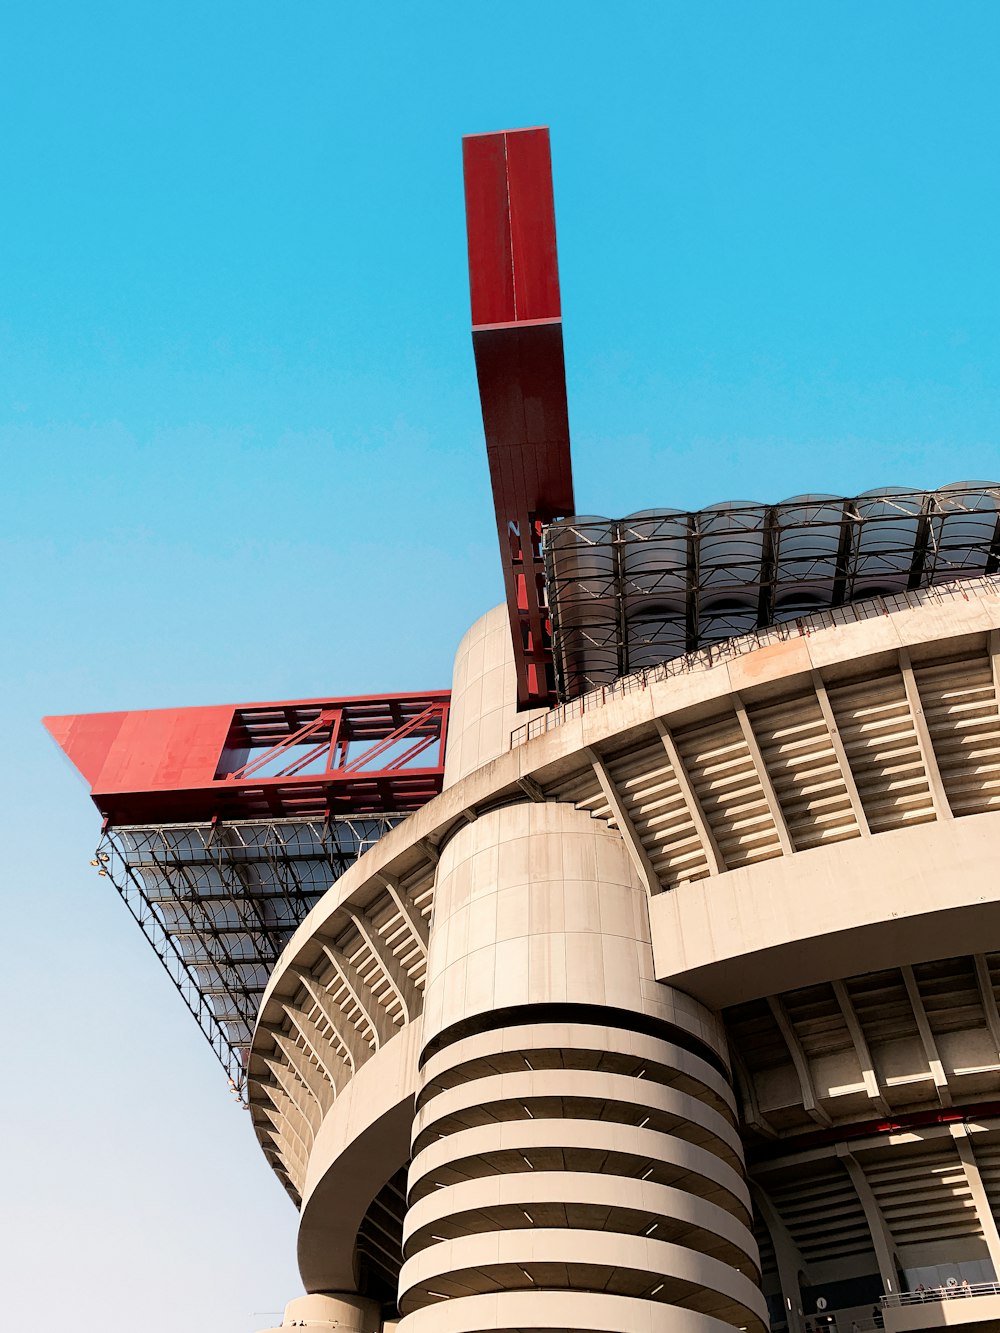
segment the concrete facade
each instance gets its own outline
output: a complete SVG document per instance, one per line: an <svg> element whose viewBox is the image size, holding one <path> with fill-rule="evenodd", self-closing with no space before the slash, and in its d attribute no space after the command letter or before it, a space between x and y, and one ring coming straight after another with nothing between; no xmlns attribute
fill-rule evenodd
<svg viewBox="0 0 1000 1333"><path fill-rule="evenodd" d="M249 1066L253 1119L264 1153L300 1208L299 1261L308 1303L292 1302L282 1325L409 1333L532 1330L762 1332L870 1329L876 1302L920 1285L993 1283L1000 1272L1000 877L1000 596L987 579L911 597L894 611L851 606L807 636L790 629L724 658L697 655L663 678L632 678L601 697L527 718L515 712L506 610L497 607L468 632L458 652L445 790L362 857L306 918L280 960L266 991ZM877 1319L899 1330L996 1319L994 1294L887 1308Z"/></svg>

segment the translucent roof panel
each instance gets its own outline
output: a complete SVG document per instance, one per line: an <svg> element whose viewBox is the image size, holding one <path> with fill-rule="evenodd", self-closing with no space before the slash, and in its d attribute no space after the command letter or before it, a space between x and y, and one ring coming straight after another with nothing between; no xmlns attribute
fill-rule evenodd
<svg viewBox="0 0 1000 1333"><path fill-rule="evenodd" d="M545 528L546 585L552 619L553 652L560 700L566 701L632 672L772 624L855 601L997 572L1000 567L1000 482L963 482L932 491L887 486L852 498L804 494L772 505L743 501L715 505L699 511L649 510L618 520L590 516L560 520Z"/></svg>
<svg viewBox="0 0 1000 1333"><path fill-rule="evenodd" d="M249 821L232 824L192 824L110 828L103 836L94 863L114 884L228 1072L235 1088L242 1092L246 1055L264 989L279 954L309 910L356 859L406 816L386 815L310 820Z"/></svg>

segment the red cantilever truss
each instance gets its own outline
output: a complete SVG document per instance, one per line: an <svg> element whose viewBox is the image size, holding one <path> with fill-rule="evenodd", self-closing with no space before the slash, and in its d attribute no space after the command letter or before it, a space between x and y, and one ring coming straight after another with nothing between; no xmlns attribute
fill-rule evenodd
<svg viewBox="0 0 1000 1333"><path fill-rule="evenodd" d="M450 694L446 692L108 713L46 718L45 725L91 786L92 798L106 819L116 825L233 819L405 813L418 808L441 791Z"/></svg>
<svg viewBox="0 0 1000 1333"><path fill-rule="evenodd" d="M549 619L545 595L541 535L543 524L574 512L549 136L547 129L537 128L467 137L463 142L473 340L517 673L519 708L555 703Z"/></svg>

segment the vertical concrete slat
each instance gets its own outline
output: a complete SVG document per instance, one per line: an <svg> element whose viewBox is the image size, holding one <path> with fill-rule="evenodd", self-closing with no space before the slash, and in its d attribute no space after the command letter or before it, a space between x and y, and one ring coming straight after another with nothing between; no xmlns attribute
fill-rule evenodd
<svg viewBox="0 0 1000 1333"><path fill-rule="evenodd" d="M818 1104L807 1056L789 1019L780 998L776 996L769 996L767 1003L786 1043L799 1081L804 1108L813 1119L828 1127L832 1122L830 1116Z"/></svg>
<svg viewBox="0 0 1000 1333"><path fill-rule="evenodd" d="M812 681L828 733L850 798L852 809L862 837L871 837L871 832L867 817L830 700L820 672L815 669L812 673Z"/></svg>
<svg viewBox="0 0 1000 1333"><path fill-rule="evenodd" d="M930 789L936 815L940 819L952 819L953 815L941 776L910 658L909 651L903 647L898 654L907 700Z"/></svg>
<svg viewBox="0 0 1000 1333"><path fill-rule="evenodd" d="M983 1235L995 1272L1000 1275L1000 1233L983 1181L981 1172L975 1157L972 1138L965 1124L956 1124L949 1127L957 1149Z"/></svg>
<svg viewBox="0 0 1000 1333"><path fill-rule="evenodd" d="M794 848L783 812L746 710L739 696L734 694L734 706L738 722L746 745L755 768L775 829L783 854L791 856L794 852Z"/></svg>
<svg viewBox="0 0 1000 1333"><path fill-rule="evenodd" d="M941 1105L948 1108L952 1105L952 1099L944 1069L927 1016L912 967L906 964L901 968L901 972L917 1025L920 1037Z"/></svg>
<svg viewBox="0 0 1000 1333"><path fill-rule="evenodd" d="M836 980L832 983L833 989L853 1043L869 1098L881 1114L889 1115L890 1108L882 1093L869 1047L849 994L843 981Z"/></svg>
<svg viewBox="0 0 1000 1333"><path fill-rule="evenodd" d="M714 876L725 871L726 867L710 825L705 815L670 729L658 718L655 724L691 819L703 847L710 874Z"/></svg>
<svg viewBox="0 0 1000 1333"><path fill-rule="evenodd" d="M863 1208L872 1238L881 1277L887 1294L894 1294L898 1282L895 1259L895 1243L872 1189L860 1164L844 1143L837 1143L836 1148L837 1156L841 1159L850 1177Z"/></svg>

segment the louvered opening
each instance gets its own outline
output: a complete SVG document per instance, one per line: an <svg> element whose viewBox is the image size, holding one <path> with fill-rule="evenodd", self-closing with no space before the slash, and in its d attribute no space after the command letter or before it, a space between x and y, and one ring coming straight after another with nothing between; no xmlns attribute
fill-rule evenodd
<svg viewBox="0 0 1000 1333"><path fill-rule="evenodd" d="M304 986L300 988L295 997L295 1004L300 1016L294 1021L306 1027L305 1037L317 1055L316 1064L321 1058L323 1067L335 1087L340 1077L348 1076L352 1071L350 1054L327 1015L327 1011L334 1012L333 1007L317 985L316 989L323 995L324 1004L320 1004L312 992Z"/></svg>
<svg viewBox="0 0 1000 1333"><path fill-rule="evenodd" d="M413 904L419 914L429 926L433 910L434 888L434 876L433 869L429 874L427 868L423 866L401 882L401 888Z"/></svg>
<svg viewBox="0 0 1000 1333"><path fill-rule="evenodd" d="M386 1184L369 1206L358 1231L356 1248L358 1264L358 1292L376 1300L395 1312L402 1256L403 1227L406 1210L407 1167L403 1166Z"/></svg>
<svg viewBox="0 0 1000 1333"><path fill-rule="evenodd" d="M749 750L735 718L728 718L708 726L675 735L675 742L705 817L714 835L723 862L729 869L774 858L782 854L777 832Z"/></svg>
<svg viewBox="0 0 1000 1333"><path fill-rule="evenodd" d="M801 850L860 836L847 787L818 700L813 693L748 712L795 850Z"/></svg>
<svg viewBox="0 0 1000 1333"><path fill-rule="evenodd" d="M666 888L707 877L709 873L708 861L676 775L670 764L662 742L657 737L655 741L606 760L610 774L637 834L642 842L661 883Z"/></svg>
<svg viewBox="0 0 1000 1333"><path fill-rule="evenodd" d="M964 1031L985 1025L973 958L961 957L914 965L913 969L930 1027L935 1036Z"/></svg>
<svg viewBox="0 0 1000 1333"><path fill-rule="evenodd" d="M948 1146L922 1150L924 1145L915 1145L915 1150L903 1145L894 1146L891 1157L882 1162L865 1161L864 1170L896 1245L901 1246L982 1235L964 1172L956 1151L949 1141Z"/></svg>
<svg viewBox="0 0 1000 1333"><path fill-rule="evenodd" d="M548 799L574 805L590 800L600 794L600 786L591 766L587 764L578 768L571 773L554 782L546 782L545 791Z"/></svg>
<svg viewBox="0 0 1000 1333"><path fill-rule="evenodd" d="M407 975L419 989L423 991L426 966L424 951L414 936L407 922L390 896L386 894L368 913L373 925L388 951L395 959L399 970Z"/></svg>
<svg viewBox="0 0 1000 1333"><path fill-rule="evenodd" d="M339 947L358 973L365 985L384 1010L391 1024L400 1027L404 1025L405 1019L401 1004L378 958L369 945L357 931L351 930L343 937Z"/></svg>
<svg viewBox="0 0 1000 1333"><path fill-rule="evenodd" d="M846 1169L836 1160L826 1160L821 1162L805 1163L798 1169L766 1178L763 1182L779 1214L806 1262L816 1264L873 1252L872 1240L863 1209Z"/></svg>
<svg viewBox="0 0 1000 1333"><path fill-rule="evenodd" d="M958 816L1000 808L1000 719L989 656L983 654L916 668L914 673L943 784L952 812Z"/></svg>
<svg viewBox="0 0 1000 1333"><path fill-rule="evenodd" d="M780 1284L775 1249L769 1229L755 1206L752 1211L752 1232L760 1254L762 1290L767 1294L780 1291Z"/></svg>
<svg viewBox="0 0 1000 1333"><path fill-rule="evenodd" d="M894 672L877 679L829 690L829 699L872 833L877 833L933 820L935 816L930 789L901 675Z"/></svg>
<svg viewBox="0 0 1000 1333"><path fill-rule="evenodd" d="M739 1052L749 1073L755 1073L778 1068L790 1062L788 1048L766 999L759 999L727 1008L723 1014L727 1033L731 1043Z"/></svg>
<svg viewBox="0 0 1000 1333"><path fill-rule="evenodd" d="M901 971L894 969L845 980L844 984L869 1048L882 1093L894 1110L907 1110L926 1103L929 1097L936 1105L937 1098L926 1051L920 1036L916 1018Z"/></svg>
<svg viewBox="0 0 1000 1333"><path fill-rule="evenodd" d="M992 1211L996 1217L1000 1217L1000 1138L993 1134L989 1135L978 1133L973 1136L973 1145L976 1163L979 1169Z"/></svg>
<svg viewBox="0 0 1000 1333"><path fill-rule="evenodd" d="M853 1050L853 1042L832 986L827 983L790 992L782 996L782 1004L807 1057L816 1058Z"/></svg>
<svg viewBox="0 0 1000 1333"><path fill-rule="evenodd" d="M331 1011L343 1015L344 1021L357 1033L359 1041L372 1052L377 1046L377 1033L373 1028L368 1015L362 1007L353 989L331 964L326 973L322 985L329 1002ZM339 1049L344 1049L342 1042L338 1036L337 1045Z"/></svg>
<svg viewBox="0 0 1000 1333"><path fill-rule="evenodd" d="M598 779L590 764L579 770L568 778L556 784L547 785L546 792L550 799L573 805L578 809L590 814L594 818L613 823L612 811Z"/></svg>
<svg viewBox="0 0 1000 1333"><path fill-rule="evenodd" d="M919 1036L916 1021L901 973L894 969L868 974L847 980L845 985L862 1028L869 1042L884 1042Z"/></svg>

